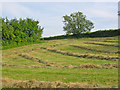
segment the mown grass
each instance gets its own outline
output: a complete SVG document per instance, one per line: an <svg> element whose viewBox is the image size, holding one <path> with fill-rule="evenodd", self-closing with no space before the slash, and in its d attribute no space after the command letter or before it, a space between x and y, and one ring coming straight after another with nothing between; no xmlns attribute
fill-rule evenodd
<svg viewBox="0 0 120 90"><path fill-rule="evenodd" d="M14 56L16 57L13 57L9 59L6 59L5 57L4 61L1 62L3 63L16 65L23 65L27 66L34 65L40 66L44 64L31 60L27 59L26 59L22 57L18 56Z"/></svg>
<svg viewBox="0 0 120 90"><path fill-rule="evenodd" d="M6 77L13 79L20 80L30 80L34 79L40 81L61 81L66 83L71 82L88 82L90 84L96 83L104 85L117 85L118 81L118 76L117 69L57 69L51 68L53 69L43 68L31 68L33 69L18 67L20 68L16 67L17 68L11 67L4 67L3 70L3 74L2 72L3 78Z"/></svg>
<svg viewBox="0 0 120 90"><path fill-rule="evenodd" d="M113 37L107 37L93 38L86 38L72 39L66 39L56 40L52 40L50 41L54 41L62 43L67 43L68 44L75 43L88 42L94 42L105 41L118 41L118 37L120 36L117 36ZM95 40L96 41L94 41L94 40ZM113 42L111 42L111 43L112 43Z"/></svg>
<svg viewBox="0 0 120 90"><path fill-rule="evenodd" d="M39 57L44 60L47 60L49 62L54 62L59 63L63 65L77 65L88 64L86 63L91 64L97 64L95 65L104 64L111 64L109 63L113 64L117 64L119 62L115 61L112 61L100 60L92 58L93 59L88 58L76 57L63 55L53 52L45 50L36 50L36 51L28 53L29 54L34 56Z"/></svg>
<svg viewBox="0 0 120 90"><path fill-rule="evenodd" d="M109 53L97 52L93 51L95 52L89 50L78 48L66 45L61 45L63 46L55 47L54 48L54 49L63 50L61 51L66 51L74 53L85 54L91 54L98 55L111 56L118 56L118 54L114 53ZM111 48L107 47L109 48L106 47L102 48L102 46L100 49L100 46L93 45L89 46L91 45L87 46L89 45L86 46L86 44L81 45L80 43L80 47L81 46L93 49L101 50L101 48L105 51L105 49L107 51L111 51L115 52L116 51L117 52L119 50L115 50L113 49L117 49L119 48L115 47L111 50ZM95 46L95 47L94 48L94 46ZM108 49L106 49L106 48L107 48Z"/></svg>
<svg viewBox="0 0 120 90"><path fill-rule="evenodd" d="M81 39L68 39L69 40L65 39L65 40L53 40L53 41L57 41L61 43L64 43L64 45L67 45L68 46L68 45L72 45L73 44L74 45L75 44L75 45L80 45L80 46L88 47L88 48L92 48L92 49L98 49L98 50L107 50L107 51L113 51L113 52L118 51L118 47L112 47L112 46L94 45L94 44L85 44L85 42L95 42L96 43L97 41L91 41L91 39L89 39L89 38L87 39L87 38L81 38ZM105 42L102 42L103 44L105 44ZM115 45L118 45L118 43L115 44ZM108 43L111 44L112 42ZM61 47L63 47L64 48L62 45ZM55 47L56 49L57 47ZM98 41L99 42L99 41ZM59 47L58 48L59 48ZM65 48L66 48L66 47Z"/></svg>
<svg viewBox="0 0 120 90"><path fill-rule="evenodd" d="M8 45L4 46L2 46L2 50L5 50L15 48L24 46L29 45L41 43L45 43L45 41L41 40L42 41L35 42L31 42L27 43L29 42L25 43L26 42L22 43L22 42L17 45L17 43L15 44L12 43Z"/></svg>
<svg viewBox="0 0 120 90"><path fill-rule="evenodd" d="M114 69L108 68L109 69L101 68L102 69L98 68L65 68L57 67L47 68L52 66L36 68L27 68L30 66L43 66L46 64L36 61L28 59L30 58L26 59L25 57L20 56L20 54L27 54L32 57L36 57L42 59L43 61L51 63L54 62L54 64L59 65L64 65L62 66L68 65L72 65L79 66L85 64L103 65L106 64L115 64L119 63L116 61L104 60L105 59L102 60L94 58L89 58L77 57L65 55L58 53L49 51L45 49L41 49L41 47L51 48L57 50L59 50L72 53L81 54L97 55L100 56L100 55L105 56L111 57L111 56L115 57L119 57L117 53L108 53L92 51L80 48L69 46L72 45L77 45L83 47L91 48L92 49L104 51L116 52L118 51L118 47L107 46L91 44L85 44L85 42L91 42L107 44L113 44L117 45L117 43L115 42L103 42L106 41L117 41L118 39L118 37L106 37L102 38L86 38L72 39L52 40L47 40L43 42L45 43L40 43L14 48L3 50L2 51L2 62L6 64L14 65L18 65L21 67L3 66L2 69L2 74L3 78L8 78L18 80L29 80L48 81L59 81L67 83L72 82L76 83L77 82L83 83L82 82L90 84L99 84L104 86L105 87L109 86L118 85L118 71L115 67ZM25 66L27 67L22 67Z"/></svg>

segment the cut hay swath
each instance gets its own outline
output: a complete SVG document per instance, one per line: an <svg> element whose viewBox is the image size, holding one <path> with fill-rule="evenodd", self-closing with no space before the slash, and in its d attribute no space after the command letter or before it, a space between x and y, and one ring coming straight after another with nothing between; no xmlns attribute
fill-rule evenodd
<svg viewBox="0 0 120 90"><path fill-rule="evenodd" d="M118 64L105 64L99 65L91 64L87 63L89 64L84 64L79 66L71 65L63 65L65 66L61 65L57 65L57 67L54 63L54 65L43 65L45 66L41 65L43 66L33 65L27 66L23 65L19 65L11 64L3 63L2 66L5 67L19 67L32 68L81 68L79 69L86 68L86 69L89 68L87 69L92 68L96 68L103 69L101 68L110 69L118 69Z"/></svg>
<svg viewBox="0 0 120 90"><path fill-rule="evenodd" d="M119 47L119 45L107 44L100 43L88 42L83 42L86 44L93 44L97 45L110 46L115 47Z"/></svg>
<svg viewBox="0 0 120 90"><path fill-rule="evenodd" d="M110 53L118 53L118 50L117 52L107 51L95 49L93 49L85 47L74 45L69 45L71 46L79 48L88 50L97 52Z"/></svg>
<svg viewBox="0 0 120 90"><path fill-rule="evenodd" d="M106 56L102 56L89 54L79 54L67 52L59 50L53 49L51 48L41 47L41 49L46 49L46 50L54 52L59 53L63 55L73 56L76 57L89 58L95 58L101 60L105 60L118 61L119 57L114 57L110 56L112 57Z"/></svg>

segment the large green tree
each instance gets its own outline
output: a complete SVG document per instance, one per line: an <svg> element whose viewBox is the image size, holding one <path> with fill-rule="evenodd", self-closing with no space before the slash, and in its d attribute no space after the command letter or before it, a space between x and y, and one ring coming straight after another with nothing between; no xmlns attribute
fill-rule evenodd
<svg viewBox="0 0 120 90"><path fill-rule="evenodd" d="M71 14L70 15L70 16L67 15L63 16L64 20L65 21L63 21L65 26L63 27L64 31L66 31L67 34L74 34L72 35L80 34L85 32L89 32L93 27L94 29L94 27L93 23L89 20L87 20L85 14L84 16L82 12L76 12Z"/></svg>
<svg viewBox="0 0 120 90"><path fill-rule="evenodd" d="M5 24L3 25L2 26L2 38L4 41L7 40L13 40L15 37L14 33L13 35L14 29L11 25L7 25Z"/></svg>
<svg viewBox="0 0 120 90"><path fill-rule="evenodd" d="M35 42L39 40L40 40L41 34L42 36L43 29L40 25L39 27L39 21L34 20L29 18L23 19L19 18L21 19L15 19L17 18L13 19L10 20L6 18L0 18L0 19L2 23L2 27L1 25L2 29L2 43L3 45L7 45L14 42L17 43L18 46L18 43L23 42L23 43L26 42Z"/></svg>

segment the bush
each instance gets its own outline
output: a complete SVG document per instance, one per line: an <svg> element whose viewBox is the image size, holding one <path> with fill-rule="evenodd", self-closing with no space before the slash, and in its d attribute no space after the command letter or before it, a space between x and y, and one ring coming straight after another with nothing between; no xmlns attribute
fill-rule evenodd
<svg viewBox="0 0 120 90"><path fill-rule="evenodd" d="M38 26L39 22L28 18L24 19L22 19L20 18L19 20L15 19L8 20L7 18L0 18L0 19L2 22L2 27L1 25L2 29L2 45L5 46L13 43L14 41L14 45L16 42L16 46L17 45L22 42L22 43L27 42L36 42L39 38L40 40L41 35L43 31L43 27L42 29L41 26Z"/></svg>

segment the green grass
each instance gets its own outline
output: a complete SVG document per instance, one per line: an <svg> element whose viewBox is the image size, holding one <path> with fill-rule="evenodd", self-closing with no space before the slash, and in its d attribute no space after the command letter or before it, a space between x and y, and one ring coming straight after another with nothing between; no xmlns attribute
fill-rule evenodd
<svg viewBox="0 0 120 90"><path fill-rule="evenodd" d="M82 58L70 56L67 56L53 52L52 52L45 50L36 50L36 51L28 53L29 54L32 56L35 56L40 58L44 60L47 60L49 62L54 62L64 65L78 65L79 66L80 65L89 63L90 64L97 64L95 65L104 64L111 64L109 63L113 64L117 64L119 62L114 61L100 60L92 58L93 59L86 58Z"/></svg>
<svg viewBox="0 0 120 90"><path fill-rule="evenodd" d="M101 60L93 58L86 58L78 57L63 55L59 53L53 52L47 50L41 49L39 48L41 47L45 47L54 49L68 52L72 53L81 54L87 54L107 56L118 56L118 54L112 53L108 53L92 51L75 47L69 46L71 45L75 45L88 48L100 50L113 52L118 51L118 47L106 46L91 44L85 44L85 42L90 42L108 44L112 44L117 45L117 43L115 42L103 42L106 41L113 41L118 40L118 37L106 37L102 38L85 38L73 39L47 40L43 42L45 43L38 43L24 46L16 47L13 46L13 48L9 47L7 47L11 49L6 49L8 48L4 47L5 50L2 50L2 62L7 64L10 65L17 65L21 67L2 66L2 77L4 78L8 78L18 80L30 80L47 81L59 81L67 83L72 82L78 83L77 82L83 83L81 82L92 84L99 84L104 86L105 87L109 86L118 85L118 71L117 69L113 69L107 68L109 69L100 68L102 69L94 68L87 68L89 69L81 68L64 68L56 67L50 68L46 67L36 68L30 67L32 68L27 68L30 66L44 66L45 64L33 60L27 59L21 56L18 55L21 54L21 53L30 55L32 57L36 57L42 59L42 60L50 63L53 62L58 65L64 65L62 66L68 65L72 65L79 66L85 64L103 65L104 64L116 64L119 62L115 61L105 60ZM52 46L50 45L55 45L58 44L58 46ZM38 48L40 49L36 49L37 48Z"/></svg>
<svg viewBox="0 0 120 90"><path fill-rule="evenodd" d="M118 56L118 54L114 53L107 53L97 52L93 51L95 52L88 50L79 48L66 45L61 45L63 46L55 47L53 48L55 49L65 51L74 53L85 54L91 54L98 55L111 56ZM111 48L102 46L93 45L89 46L91 45L81 44L78 46L81 46L93 49L101 50L102 47L103 50L110 51L114 51L112 52L117 51L119 50L113 50L115 49L119 49L116 47ZM104 47L104 48L103 49L103 47Z"/></svg>
<svg viewBox="0 0 120 90"><path fill-rule="evenodd" d="M35 65L40 66L44 64L31 60L27 59L26 59L22 57L18 56L14 57L11 57L13 58L7 59L5 58L3 62L4 63L9 64L13 65L11 64L16 65L22 65L26 66Z"/></svg>
<svg viewBox="0 0 120 90"><path fill-rule="evenodd" d="M87 40L87 38L84 38L80 39L70 39L66 40L68 39L62 40L60 40L57 42L64 43L64 44L64 46L62 46L56 47L54 48L58 49L56 48L60 49L58 48L64 48L66 45L65 49L67 47L69 46L67 45L80 45L81 46L90 48L95 49L101 50L114 51L112 52L117 51L118 51L118 47L106 46L98 45L90 44L86 44L83 42L93 42L97 43L97 41L90 41L91 39L89 41L89 37ZM56 40L55 40L53 41L58 41ZM105 43L103 42L102 42L103 44ZM119 43L115 44L118 45L118 44Z"/></svg>
<svg viewBox="0 0 120 90"><path fill-rule="evenodd" d="M40 43L44 43L46 42L42 40L38 42L33 42L21 43L17 44L19 45L15 44L11 43L11 44L4 46L2 46L2 50L10 49L20 47L28 45L36 44Z"/></svg>
<svg viewBox="0 0 120 90"><path fill-rule="evenodd" d="M71 82L87 82L91 84L94 83L98 83L104 85L116 85L118 82L118 76L117 69L57 69L51 68L53 69L43 68L31 68L33 69L27 68L21 68L15 67L17 68L11 67L4 67L3 70L3 74L2 72L3 78L6 77L13 79L20 80L32 80L34 79L40 81L61 81L66 83Z"/></svg>

